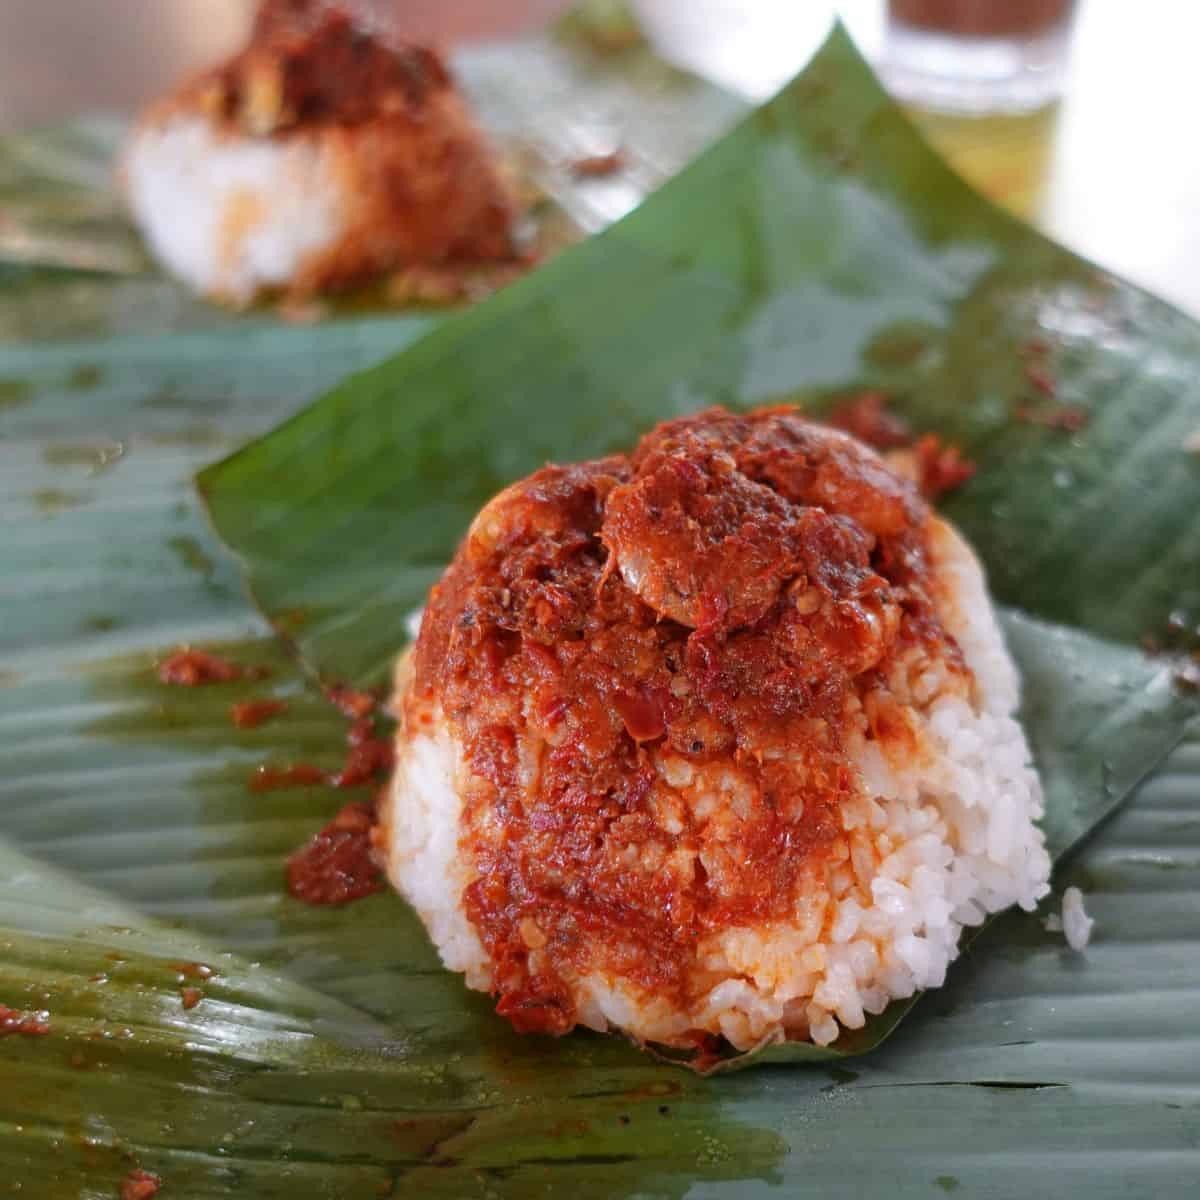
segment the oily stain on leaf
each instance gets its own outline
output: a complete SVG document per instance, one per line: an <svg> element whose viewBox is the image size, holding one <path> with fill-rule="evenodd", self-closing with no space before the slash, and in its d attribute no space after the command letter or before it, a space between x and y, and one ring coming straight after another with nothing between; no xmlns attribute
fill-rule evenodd
<svg viewBox="0 0 1200 1200"><path fill-rule="evenodd" d="M86 503L89 497L86 493L50 487L37 489L29 495L38 512L46 516L53 516L63 511Z"/></svg>
<svg viewBox="0 0 1200 1200"><path fill-rule="evenodd" d="M592 1084L600 1072L615 1084L619 1075L598 1060L560 1071L553 1087L503 1061L405 1046L349 1051L308 1037L304 1052L277 1056L261 1049L249 1060L236 1049L173 1054L145 1000L155 987L165 994L170 965L126 951L89 996L54 986L41 989L52 1012L54 1041L21 1050L8 1064L21 1080L26 1119L85 1130L101 1115L115 1143L161 1172L178 1188L203 1187L240 1195L228 1172L259 1160L267 1188L298 1172L313 1195L356 1196L381 1174L423 1181L422 1195L476 1195L481 1175L515 1195L555 1186L564 1176L587 1195L681 1195L696 1180L769 1178L785 1147L778 1135L720 1118L717 1098L689 1086L670 1099L636 1082L644 1067L626 1069L627 1085L608 1094L574 1095L563 1083ZM160 1005L168 1024L202 1045L207 1033L248 1039L247 1011L235 1011L219 985L205 984L205 1000L189 1011L176 997L174 1015ZM58 1164L65 1184L82 1176L95 1185L95 1163ZM0 981L9 992L21 990L21 974L4 971ZM70 960L80 954L75 943L57 948ZM35 969L44 974L53 963L44 953ZM71 1070L48 1071L47 1055ZM208 1097L215 1087L223 1098L218 1107Z"/></svg>
<svg viewBox="0 0 1200 1200"><path fill-rule="evenodd" d="M25 1117L31 1131L27 1153L35 1150L40 1129L65 1128L59 1162L46 1169L37 1195L66 1194L83 1179L94 1188L104 1176L105 1157L71 1152L92 1147L153 1165L182 1194L237 1193L239 1186L253 1186L252 1194L273 1194L287 1175L299 1172L313 1195L372 1195L371 1188L437 1157L450 1139L475 1124L475 1115L441 1108L436 1087L382 1061L370 1071L370 1089L363 1090L363 1055L308 1035L298 1047L286 1029L260 1019L253 1007L263 996L237 992L239 966L221 959L221 971L205 984L206 1000L189 1011L176 997L174 1014L145 1002L156 991L164 993L177 977L172 964L123 948L118 956L93 952L104 973L72 989L60 982L42 990L53 1009L51 1033L36 1046L19 1047L10 1065L20 1085ZM80 958L79 944L44 939L31 946L9 943L10 959L0 977L7 991L20 990L25 970L42 979ZM193 1052L179 1056L162 1035L172 1025L192 1039ZM241 1030L238 1041L223 1051L217 1038ZM119 1112L112 1102L117 1085L125 1097ZM213 1106L208 1098L218 1088L223 1104ZM278 1156L291 1163L290 1172L278 1169ZM413 1104L415 1081L425 1103Z"/></svg>
<svg viewBox="0 0 1200 1200"><path fill-rule="evenodd" d="M78 466L87 468L89 476L110 469L119 462L125 451L124 444L116 442L102 442L82 444L59 444L45 447L42 452L42 460L49 465L67 467Z"/></svg>
<svg viewBox="0 0 1200 1200"><path fill-rule="evenodd" d="M28 404L32 398L33 386L28 381L17 379L0 379L0 409L17 407L22 404Z"/></svg>
<svg viewBox="0 0 1200 1200"><path fill-rule="evenodd" d="M83 363L72 369L68 377L68 386L75 389L84 390L90 390L100 385L104 380L104 370L100 365L92 363Z"/></svg>
<svg viewBox="0 0 1200 1200"><path fill-rule="evenodd" d="M167 539L167 544L185 566L207 577L212 574L216 566L215 562L203 548L196 538L183 535L177 535Z"/></svg>

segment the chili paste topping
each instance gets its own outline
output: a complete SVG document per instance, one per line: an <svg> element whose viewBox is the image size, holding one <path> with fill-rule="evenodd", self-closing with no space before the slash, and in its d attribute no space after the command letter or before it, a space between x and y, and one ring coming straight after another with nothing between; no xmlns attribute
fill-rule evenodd
<svg viewBox="0 0 1200 1200"><path fill-rule="evenodd" d="M481 512L427 604L403 714L410 732L443 720L463 755L461 852L474 870L463 905L491 960L499 1011L521 1030L562 1033L576 1023L572 984L592 971L614 976L685 1007L708 986L696 948L714 930L786 919L841 833L840 808L861 786L842 739L851 699L881 737L904 737L905 715L878 684L909 647L936 652L951 670L966 671L934 608L926 539L930 511L913 484L892 473L875 453L840 432L805 421L790 409L737 415L716 410L664 424L643 439L634 452L573 466L549 466L503 492Z"/></svg>

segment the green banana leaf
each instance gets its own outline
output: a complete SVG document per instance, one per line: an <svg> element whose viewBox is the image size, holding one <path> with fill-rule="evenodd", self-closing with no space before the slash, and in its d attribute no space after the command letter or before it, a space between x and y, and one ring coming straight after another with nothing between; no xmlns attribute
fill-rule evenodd
<svg viewBox="0 0 1200 1200"><path fill-rule="evenodd" d="M289 415L344 376L408 348L204 478L211 508L271 615L327 676L375 680L402 640L401 615L435 575L478 499L544 456L575 457L623 443L656 417L707 403L793 398L820 406L846 386L883 385L921 426L952 430L980 457L980 476L949 508L980 547L1010 613L1008 635L1026 673L1026 720L1050 794L1049 838L1060 853L1113 808L1184 732L1190 704L1172 685L1172 660L1144 657L1134 643L1177 606L1194 619L1200 466L1181 449L1200 419L1195 383L1200 333L1185 319L1001 219L929 159L842 39L833 40L793 89L628 220L427 338L400 320L354 319L305 330L255 326L177 336L0 348L0 1005L51 1013L46 1037L0 1037L0 1179L36 1197L112 1196L135 1165L162 1176L164 1196L836 1196L1189 1195L1200 1165L1199 740L1191 739L1068 860L1059 882L1084 886L1098 929L1086 956L1074 955L1032 915L998 919L884 1046L840 1045L829 1062L698 1077L608 1037L520 1038L439 966L414 916L386 893L344 909L310 909L285 896L281 861L349 797L322 787L256 794L245 785L257 763L339 762L345 726L242 595L237 572L207 527L189 482L194 470ZM1037 328L1064 394L1093 413L1081 435L1008 424L1004 410L1025 376L1011 350ZM158 684L155 662L184 641L271 669L269 678L188 690ZM232 727L229 704L267 693L289 699L287 714L252 731ZM194 1008L183 1007L195 962L213 969Z"/></svg>
<svg viewBox="0 0 1200 1200"><path fill-rule="evenodd" d="M743 102L713 85L666 65L645 45L635 42L614 53L595 48L595 21L584 4L557 30L519 40L463 49L454 55L453 69L516 186L527 213L525 236L542 253L551 254L621 217L707 145L745 111ZM0 138L0 342L218 328L244 323L276 324L289 318L266 307L243 314L204 301L160 273L143 248L117 191L116 166L128 126L116 118L93 117ZM330 305L325 315L343 318L389 307L376 292L366 291ZM620 149L620 167L609 176L582 177L572 168L579 160ZM432 318L428 311L412 317L420 326Z"/></svg>

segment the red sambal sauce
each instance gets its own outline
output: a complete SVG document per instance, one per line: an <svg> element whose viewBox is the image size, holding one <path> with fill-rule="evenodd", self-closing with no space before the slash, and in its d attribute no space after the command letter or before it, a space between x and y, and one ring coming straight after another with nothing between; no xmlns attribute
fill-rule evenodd
<svg viewBox="0 0 1200 1200"><path fill-rule="evenodd" d="M375 819L374 805L357 801L348 804L307 844L291 856L287 865L288 892L295 898L314 905L337 905L367 896L385 888L384 878L373 854L372 835Z"/></svg>
<svg viewBox="0 0 1200 1200"><path fill-rule="evenodd" d="M498 1009L520 1030L563 1033L577 1020L566 981L590 970L608 971L687 1006L697 944L710 931L788 916L805 873L823 861L840 833L840 806L858 787L840 733L852 687L865 691L901 649L921 642L960 662L932 602L926 547L928 508L912 486L888 471L877 456L846 436L778 408L740 417L717 410L661 425L626 456L542 470L498 496L480 514L425 610L406 704L409 729L439 704L472 769L464 800L461 847L477 874L464 896L465 908L494 964ZM700 772L730 765L753 784L738 816L700 819L665 786L658 764L664 757Z"/></svg>
<svg viewBox="0 0 1200 1200"><path fill-rule="evenodd" d="M14 1035L29 1037L40 1037L48 1035L51 1031L48 1012L42 1011L29 1011L15 1010L0 1003L0 1037Z"/></svg>
<svg viewBox="0 0 1200 1200"><path fill-rule="evenodd" d="M179 648L159 663L157 671L160 682L170 685L190 687L238 681L245 678L262 679L269 673L266 667L248 667L204 650L184 646Z"/></svg>
<svg viewBox="0 0 1200 1200"><path fill-rule="evenodd" d="M324 121L353 126L393 113L421 113L435 95L452 87L448 70L437 51L392 37L383 37L356 21L352 13L331 5L293 0L267 0L258 13L249 46L223 66L203 76L195 86L216 96L219 115L232 123L249 118L256 133L286 131ZM258 127L259 118L268 115L274 118L266 130Z"/></svg>
<svg viewBox="0 0 1200 1200"><path fill-rule="evenodd" d="M233 704L230 710L230 720L237 729L255 729L286 711L288 706L287 700L266 698L243 701Z"/></svg>
<svg viewBox="0 0 1200 1200"><path fill-rule="evenodd" d="M120 1200L150 1200L158 1195L162 1187L162 1179L157 1175L139 1168L134 1168L122 1180L120 1192Z"/></svg>
<svg viewBox="0 0 1200 1200"><path fill-rule="evenodd" d="M392 768L394 757L394 744L390 738L379 737L371 718L365 717L353 722L347 735L348 750L346 759L341 769L330 777L329 783L336 788L351 788L363 786L372 782L376 777Z"/></svg>
<svg viewBox="0 0 1200 1200"><path fill-rule="evenodd" d="M826 423L850 434L871 447L883 451L909 445L913 439L912 430L906 421L890 409L887 394L877 390L867 390L848 397L836 406L828 415Z"/></svg>

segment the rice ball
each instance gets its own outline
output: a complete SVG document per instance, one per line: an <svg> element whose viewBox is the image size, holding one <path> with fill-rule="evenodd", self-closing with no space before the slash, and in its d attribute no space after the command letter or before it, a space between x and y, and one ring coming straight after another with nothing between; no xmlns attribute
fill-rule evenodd
<svg viewBox="0 0 1200 1200"><path fill-rule="evenodd" d="M397 669L398 765L382 812L380 843L392 881L418 911L446 966L497 998L497 1010L519 1030L560 1035L580 1025L670 1047L711 1049L719 1038L742 1050L789 1038L826 1045L896 1000L942 983L964 929L1015 903L1031 910L1048 889L1050 863L1038 826L1042 795L1015 712L1019 690L974 553L872 449L784 408L739 415L716 410L660 425L629 454L541 470L502 492L481 511L427 605L415 645Z"/></svg>
<svg viewBox="0 0 1200 1200"><path fill-rule="evenodd" d="M268 292L299 300L360 284L400 267L450 268L512 259L514 206L510 191L439 55L424 47L386 42L332 6L294 2L264 6L248 48L149 107L132 134L123 159L123 182L129 205L155 256L164 267L201 294L240 306Z"/></svg>

